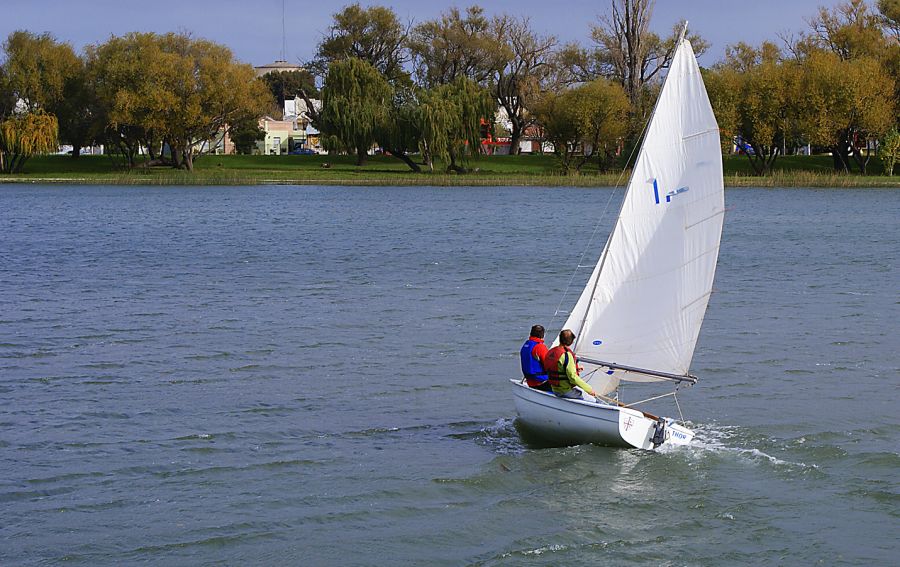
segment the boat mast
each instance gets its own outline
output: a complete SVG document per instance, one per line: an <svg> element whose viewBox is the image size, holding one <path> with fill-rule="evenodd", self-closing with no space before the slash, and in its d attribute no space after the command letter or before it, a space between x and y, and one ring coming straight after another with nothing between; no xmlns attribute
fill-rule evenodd
<svg viewBox="0 0 900 567"><path fill-rule="evenodd" d="M591 309L592 301L599 284L599 280L607 259L611 243L614 236L617 231L621 221L621 214L632 186L635 171L633 169L628 182L616 220L616 223L613 228L608 239L599 262L600 265L597 271L590 297L591 299L586 306L584 314L576 334L576 341L573 349L577 354L577 346L587 321ZM681 48L687 32L689 22L685 21L684 26L679 36L678 43L670 61L670 65ZM653 110L645 128L645 133L649 126L653 120L656 114L661 96L659 96L655 102ZM641 148L637 155L636 164L642 153L646 138L641 143ZM660 92L665 88L665 84L669 78L667 74Z"/></svg>

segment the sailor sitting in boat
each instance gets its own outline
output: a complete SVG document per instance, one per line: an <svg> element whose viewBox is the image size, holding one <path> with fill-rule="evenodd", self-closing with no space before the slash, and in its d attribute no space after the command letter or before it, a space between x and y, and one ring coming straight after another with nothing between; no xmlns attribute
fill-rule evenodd
<svg viewBox="0 0 900 567"><path fill-rule="evenodd" d="M540 325L534 325L531 329L530 335L523 345L520 351L521 364L523 376L528 386L540 390L551 392L547 374L543 368L543 360L548 351L547 347L544 343L545 328Z"/></svg>
<svg viewBox="0 0 900 567"><path fill-rule="evenodd" d="M559 335L559 345L549 350L543 360L544 370L547 371L549 380L553 393L560 397L586 400L592 402L597 402L595 390L580 378L577 359L573 351L569 348L575 340L575 335L570 329L563 329Z"/></svg>

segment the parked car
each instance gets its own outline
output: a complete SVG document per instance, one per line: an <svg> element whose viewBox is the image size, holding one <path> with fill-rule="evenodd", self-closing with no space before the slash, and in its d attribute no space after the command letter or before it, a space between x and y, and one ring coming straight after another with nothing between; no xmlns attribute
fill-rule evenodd
<svg viewBox="0 0 900 567"><path fill-rule="evenodd" d="M298 147L288 153L291 155L317 155L317 152L310 148Z"/></svg>

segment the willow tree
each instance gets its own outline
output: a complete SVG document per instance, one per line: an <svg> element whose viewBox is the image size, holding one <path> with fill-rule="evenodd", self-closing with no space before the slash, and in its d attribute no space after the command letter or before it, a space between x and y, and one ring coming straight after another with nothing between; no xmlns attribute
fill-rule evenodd
<svg viewBox="0 0 900 567"><path fill-rule="evenodd" d="M421 168L408 154L418 148L421 136L421 130L418 123L418 103L415 90L411 87L400 87L393 90L393 94L382 119L377 122L374 134L375 140L380 147L392 156L402 161L413 171L417 173L421 172Z"/></svg>
<svg viewBox="0 0 900 567"><path fill-rule="evenodd" d="M24 113L8 118L0 123L0 171L7 173L20 173L26 161L33 155L55 152L58 147L58 123L55 116L38 111Z"/></svg>
<svg viewBox="0 0 900 567"><path fill-rule="evenodd" d="M391 86L411 86L410 76L404 67L409 58L406 46L408 38L408 27L402 24L393 9L383 6L362 7L358 1L347 6L332 16L332 23L317 47L315 58L306 65L309 70L326 81L332 64L351 59L358 59L366 62L379 71ZM308 115L313 125L325 133L329 128L313 99L314 93L304 87L299 93L306 103ZM342 145L341 139L325 135L322 143L328 142L329 147L337 148Z"/></svg>
<svg viewBox="0 0 900 567"><path fill-rule="evenodd" d="M434 160L439 159L449 161L451 146L449 134L453 123L457 118L457 105L446 96L446 89L439 87L420 91L418 104L416 110L416 123L419 129L419 144L424 163L432 172L434 168Z"/></svg>
<svg viewBox="0 0 900 567"><path fill-rule="evenodd" d="M355 58L349 58L331 63L322 91L322 108L319 114L320 126L323 132L337 138L344 147L356 154L357 158L356 163L360 166L364 165L369 149L373 146L377 132L387 118L393 95L392 87L380 72L368 62Z"/></svg>
<svg viewBox="0 0 900 567"><path fill-rule="evenodd" d="M446 97L456 105L455 119L451 124L448 133L449 154L450 160L449 168L460 173L466 172L467 168L462 165L468 157L479 152L481 147L481 125L483 120L492 120L497 110L497 103L491 92L465 77L460 77L445 87Z"/></svg>

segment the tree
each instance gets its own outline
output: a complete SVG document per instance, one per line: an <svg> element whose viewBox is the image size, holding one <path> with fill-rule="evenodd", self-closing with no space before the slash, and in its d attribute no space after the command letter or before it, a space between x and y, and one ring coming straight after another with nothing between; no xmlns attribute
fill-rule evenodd
<svg viewBox="0 0 900 567"><path fill-rule="evenodd" d="M343 146L357 155L357 165L364 165L367 154L375 141L376 133L386 120L389 106L393 96L393 89L386 79L372 64L357 58L349 58L331 63L325 81L322 93L322 109L319 114L321 124L325 127L324 132L338 139Z"/></svg>
<svg viewBox="0 0 900 567"><path fill-rule="evenodd" d="M533 31L527 18L518 19L508 16L495 17L491 30L499 43L493 63L494 76L492 80L495 98L504 110L511 125L510 154L519 154L519 142L526 129L533 121L527 110L538 98L542 89L542 85L552 74L551 62L554 48L557 42L555 36L543 37Z"/></svg>
<svg viewBox="0 0 900 567"><path fill-rule="evenodd" d="M419 146L421 131L418 122L416 91L412 86L401 87L392 89L392 95L381 118L376 124L374 135L375 140L381 148L394 157L402 161L413 171L417 173L421 172L420 166L411 159L408 154Z"/></svg>
<svg viewBox="0 0 900 567"><path fill-rule="evenodd" d="M6 76L6 72L3 65L0 65L0 119L13 113L16 106L17 100L9 84Z"/></svg>
<svg viewBox="0 0 900 567"><path fill-rule="evenodd" d="M408 59L405 48L408 36L408 27L403 26L392 9L381 6L363 7L357 2L334 14L332 23L326 35L318 45L316 56L306 67L318 76L323 77L329 72L331 64L349 59L358 59L366 62L379 71L392 84L405 86L410 84L409 73L403 68ZM303 88L299 94L305 101L310 122L324 133L330 128L312 101L314 94ZM327 135L322 139L330 145L341 144L339 138Z"/></svg>
<svg viewBox="0 0 900 567"><path fill-rule="evenodd" d="M484 83L492 74L491 61L495 41L490 32L490 22L479 5L467 8L464 16L456 6L441 15L439 19L424 22L414 27L409 43L419 84L429 87L451 83L459 77L466 77L478 83Z"/></svg>
<svg viewBox="0 0 900 567"><path fill-rule="evenodd" d="M741 119L740 113L741 95L743 88L742 74L737 70L723 65L718 65L712 69L701 69L705 85L720 131L720 143L723 154L727 154L732 150L735 137L739 134L739 130Z"/></svg>
<svg viewBox="0 0 900 567"><path fill-rule="evenodd" d="M59 123L56 116L64 106L66 90L79 70L79 60L69 44L58 43L50 34L38 35L25 31L12 32L2 46L5 57L0 70L0 169L8 173L21 171L25 163L32 155L53 152L58 149Z"/></svg>
<svg viewBox="0 0 900 567"><path fill-rule="evenodd" d="M467 169L461 164L469 153L476 153L480 147L482 120L493 115L497 108L490 91L464 76L459 76L451 82L421 93L417 113L417 121L421 135L420 147L425 158L425 163L433 170L433 159L441 159L449 162L448 170L458 173L466 173Z"/></svg>
<svg viewBox="0 0 900 567"><path fill-rule="evenodd" d="M851 61L843 60L835 53L821 51L813 53L803 61L800 89L803 94L803 102L799 116L801 130L808 138L810 143L831 147L836 170L849 171L854 163L861 173L865 172L870 155L864 151L870 141L878 139L894 125L896 120L895 102L892 96L895 87L892 79L875 59L864 57Z"/></svg>
<svg viewBox="0 0 900 567"><path fill-rule="evenodd" d="M676 24L670 37L664 40L648 29L655 0L610 0L611 9L609 14L600 18L598 24L592 26L591 37L595 47L592 51L581 51L569 45L569 59L575 74L582 81L589 80L602 76L612 79L622 85L633 105L638 108L643 97L645 85L656 79L663 68L667 67L675 50L677 41L684 27L683 23ZM708 47L707 42L694 33L688 36L697 55L702 55Z"/></svg>
<svg viewBox="0 0 900 567"><path fill-rule="evenodd" d="M877 6L882 16L882 24L886 27L897 42L900 43L900 0L878 0Z"/></svg>
<svg viewBox="0 0 900 567"><path fill-rule="evenodd" d="M777 158L789 142L793 145L798 136L798 109L802 104L799 88L799 65L794 61L785 61L774 44L764 42L758 50L742 42L726 49L726 60L706 75L709 92L724 137L722 142L730 147L733 139L739 137L743 145L751 147L753 151L744 151L754 172L758 175L770 173Z"/></svg>
<svg viewBox="0 0 900 567"><path fill-rule="evenodd" d="M329 68L331 63L352 58L360 59L370 64L392 82L399 80L408 75L403 67L407 60L405 49L408 33L407 28L402 25L392 9L381 6L362 7L359 3L354 3L333 15L333 21L326 36L318 46L317 53L311 67L321 72Z"/></svg>
<svg viewBox="0 0 900 567"><path fill-rule="evenodd" d="M876 14L870 11L868 6L864 0L851 0L839 4L831 9L820 7L817 16L809 21L813 34L805 39L806 43L818 48L827 50L836 54L843 60L851 60L863 57L882 57L886 44L882 29L882 19Z"/></svg>
<svg viewBox="0 0 900 567"><path fill-rule="evenodd" d="M885 135L880 148L880 153L884 168L885 174L889 176L893 176L893 170L896 163L900 162L900 132L895 126Z"/></svg>
<svg viewBox="0 0 900 567"><path fill-rule="evenodd" d="M219 136L229 123L258 118L271 103L271 98L263 83L255 80L252 66L236 63L229 48L204 40L196 40L185 34L133 33L123 37L114 37L104 44L89 51L90 75L105 118L109 140L121 147L132 166L138 147L145 146L153 159L160 155L162 146L169 149L170 161L154 160L154 163L167 163L175 167L193 170L193 161L200 145Z"/></svg>
<svg viewBox="0 0 900 567"><path fill-rule="evenodd" d="M895 83L895 101L900 101L900 4L900 0L879 0L877 5L881 14L881 21L886 34L893 40L889 42L884 59L884 63L886 68L893 78ZM898 116L897 125L900 126L900 118ZM900 102L896 103L900 106Z"/></svg>
<svg viewBox="0 0 900 567"><path fill-rule="evenodd" d="M423 162L430 171L434 170L434 159L444 159L449 161L451 149L450 131L453 123L457 118L457 105L447 95L447 86L442 86L420 91L415 120L419 130L419 146L423 156Z"/></svg>
<svg viewBox="0 0 900 567"><path fill-rule="evenodd" d="M58 146L58 126L56 118L52 115L40 111L23 113L9 118L0 122L0 170L4 173L20 173L26 161L33 155L54 152Z"/></svg>
<svg viewBox="0 0 900 567"><path fill-rule="evenodd" d="M98 122L99 113L95 96L88 80L86 64L82 58L78 58L74 68L74 72L66 84L63 99L54 109L59 122L59 132L61 142L72 145L72 157L78 159L81 149L93 143L102 126Z"/></svg>
<svg viewBox="0 0 900 567"><path fill-rule="evenodd" d="M821 7L816 17L810 20L811 34L803 36L792 47L793 52L806 68L810 61L820 70L839 81L832 86L830 96L821 95L827 89L826 85L819 85L818 104L834 104L820 120L811 120L820 135L823 129L835 129L840 132L829 145L833 147L834 165L837 170L847 171L853 164L849 161L851 157L860 170L864 172L869 155L861 151L862 143L876 139L886 129L880 120L873 118L887 112L896 112L896 101L900 100L900 45L897 34L888 38L893 32L891 15L896 13L894 1L880 2L881 14L873 13L864 0L847 0L830 9ZM858 91L861 96L876 97L870 108L860 108L860 101L853 103L845 98ZM852 80L873 80L866 94L864 88L848 84ZM889 89L888 101L882 101L877 89ZM841 115L859 109L863 114ZM838 59L840 63L828 59L822 53ZM834 75L851 71L851 75ZM835 121L844 122L839 128ZM892 122L897 123L896 113Z"/></svg>
<svg viewBox="0 0 900 567"><path fill-rule="evenodd" d="M622 86L605 79L598 79L561 93L548 92L537 106L535 112L547 140L554 144L554 151L564 172L580 171L586 163L595 157L601 170L607 169L613 161L619 142L627 130L627 117L630 110L630 104Z"/></svg>
<svg viewBox="0 0 900 567"><path fill-rule="evenodd" d="M64 98L67 83L78 73L79 59L70 45L58 42L49 34L37 35L27 31L12 32L3 45L6 59L3 65L6 86L12 96L17 99L26 111L42 111L52 113Z"/></svg>
<svg viewBox="0 0 900 567"><path fill-rule="evenodd" d="M87 46L86 51L88 82L97 100L98 121L102 126L98 135L122 157L126 166L134 167L141 148L146 148L152 159L158 158L162 147L162 140L169 120L168 109L176 104L175 98L166 85L167 76L171 73L175 57L165 57L162 52L159 37L151 33L131 33L120 37L114 36L101 45Z"/></svg>
<svg viewBox="0 0 900 567"><path fill-rule="evenodd" d="M310 97L318 97L319 94L315 83L315 79L309 71L303 70L297 70L295 71L285 71L271 72L264 75L260 78L272 94L275 101L281 105L284 100L291 99L303 92L308 93Z"/></svg>
<svg viewBox="0 0 900 567"><path fill-rule="evenodd" d="M265 139L266 134L259 126L259 121L255 119L233 121L230 125L229 123L228 132L237 153L246 155L251 153L256 146L257 142Z"/></svg>

